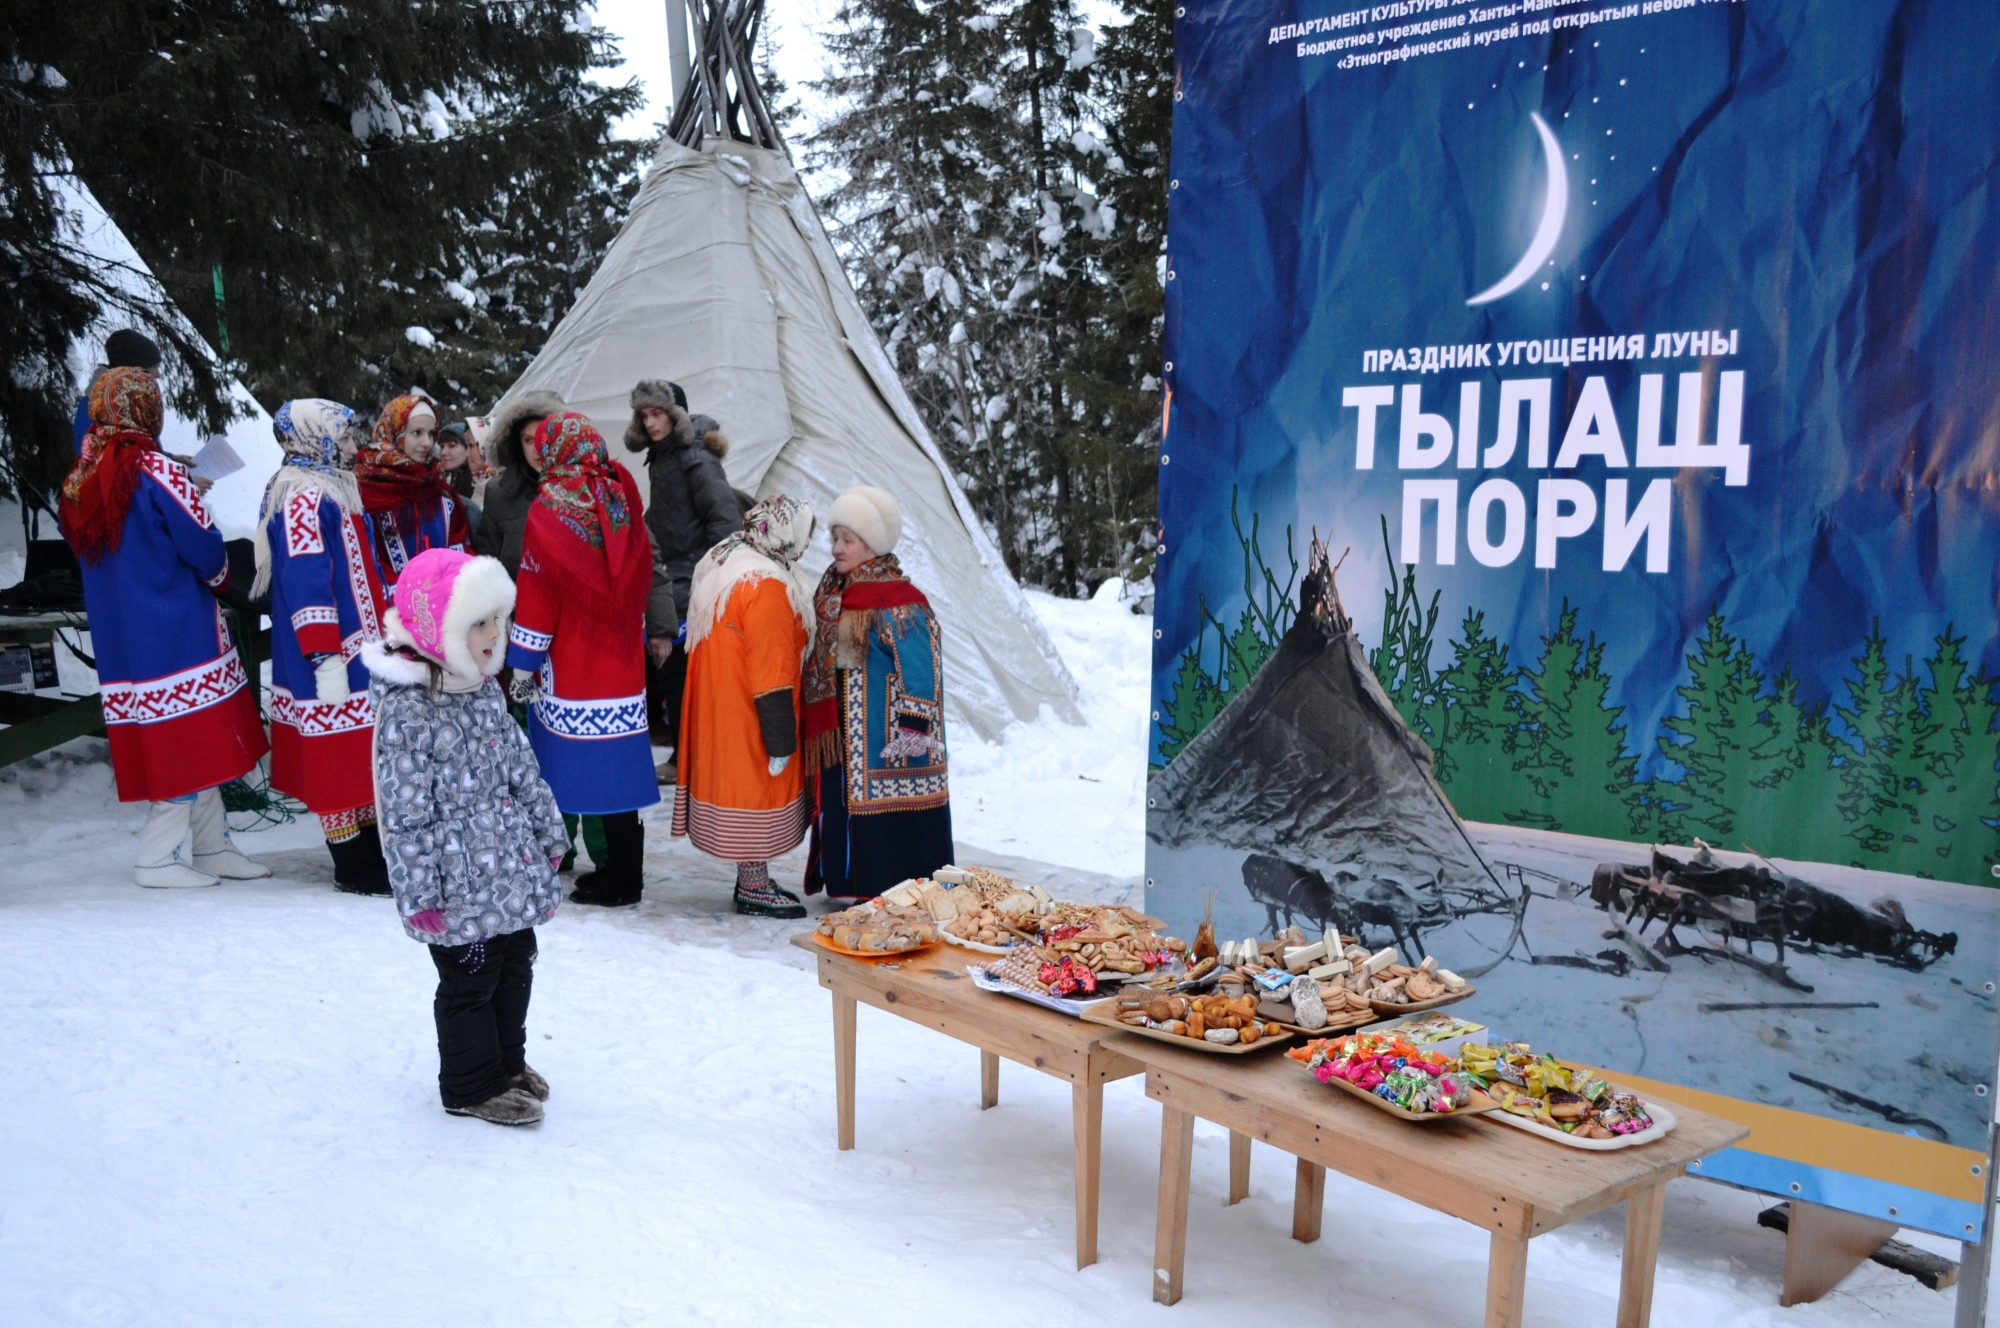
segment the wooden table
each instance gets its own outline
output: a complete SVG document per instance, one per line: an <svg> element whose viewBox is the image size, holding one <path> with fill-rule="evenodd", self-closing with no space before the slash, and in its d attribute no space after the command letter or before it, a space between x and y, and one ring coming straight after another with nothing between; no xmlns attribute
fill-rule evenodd
<svg viewBox="0 0 2000 1328"><path fill-rule="evenodd" d="M101 735L104 728L100 700L95 694L82 697L48 697L30 693L0 692L0 751L0 766L9 765L78 737ZM83 611L52 610L25 612L0 612L0 647L50 643L62 629L88 631L87 615Z"/></svg>
<svg viewBox="0 0 2000 1328"><path fill-rule="evenodd" d="M1680 1123L1666 1138L1641 1147L1609 1152L1576 1150L1473 1117L1427 1124L1406 1122L1318 1083L1280 1050L1254 1056L1224 1057L1183 1050L1128 1034L1112 1034L1108 1049L1146 1065L1146 1092L1164 1107L1153 1299L1169 1306L1181 1299L1194 1119L1198 1116L1232 1130L1230 1202L1247 1192L1249 1142L1258 1138L1298 1158L1292 1236L1308 1244L1320 1236L1326 1167L1487 1229L1491 1234L1485 1317L1486 1328L1513 1328L1521 1323L1529 1239L1614 1204L1628 1203L1617 1328L1645 1328L1649 1320L1666 1185L1690 1163L1748 1136L1747 1128L1669 1103Z"/></svg>
<svg viewBox="0 0 2000 1328"><path fill-rule="evenodd" d="M836 954L816 945L810 932L793 936L790 943L817 956L819 982L833 997L837 1140L840 1151L854 1148L856 1015L859 1001L976 1046L980 1052L982 1109L992 1108L998 1101L999 1060L1003 1058L1070 1082L1072 1095L1077 1267L1083 1269L1096 1261L1104 1083L1142 1073L1144 1065L1104 1046L1106 1040L1123 1040L1113 1030L1002 995L978 990L965 970L981 955L945 944L902 962L864 961Z"/></svg>

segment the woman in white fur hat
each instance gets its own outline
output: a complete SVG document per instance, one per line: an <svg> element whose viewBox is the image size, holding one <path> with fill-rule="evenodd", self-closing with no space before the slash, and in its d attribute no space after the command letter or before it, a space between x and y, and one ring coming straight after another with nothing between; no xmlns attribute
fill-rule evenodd
<svg viewBox="0 0 2000 1328"><path fill-rule="evenodd" d="M940 629L926 597L904 575L893 551L902 533L901 509L892 495L874 486L854 486L839 496L829 511L834 560L815 593L815 638L803 681L805 770L814 795L806 889L842 902L871 898L905 879L928 874L953 860L943 702Z"/></svg>

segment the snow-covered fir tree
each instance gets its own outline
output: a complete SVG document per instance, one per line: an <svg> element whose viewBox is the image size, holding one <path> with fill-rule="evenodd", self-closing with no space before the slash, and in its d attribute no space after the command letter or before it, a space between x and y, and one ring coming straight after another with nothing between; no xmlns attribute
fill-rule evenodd
<svg viewBox="0 0 2000 1328"><path fill-rule="evenodd" d="M1070 0L848 0L828 44L837 71L817 87L840 108L810 141L812 162L837 183L822 200L859 293L928 422L1017 577L1073 594L1133 565L1152 509L1152 474L1136 394L1152 369L1106 349L1110 303L1129 300L1105 260L1121 223L1103 182L1128 170L1111 143L1093 87L1098 42ZM1124 400L1096 362L1108 357L1128 370Z"/></svg>
<svg viewBox="0 0 2000 1328"><path fill-rule="evenodd" d="M181 306L266 404L304 393L337 397L366 410L415 383L433 391L450 411L484 409L516 376L587 281L624 212L642 145L615 139L611 124L636 102L637 92L591 81L613 53L583 0L348 0L336 6L296 0L102 0L88 5L37 7L16 39L29 62L56 70L63 81L58 130L63 151Z"/></svg>

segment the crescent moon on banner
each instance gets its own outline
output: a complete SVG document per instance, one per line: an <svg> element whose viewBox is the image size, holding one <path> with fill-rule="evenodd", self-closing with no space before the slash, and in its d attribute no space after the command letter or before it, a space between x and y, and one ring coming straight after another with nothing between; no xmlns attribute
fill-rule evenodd
<svg viewBox="0 0 2000 1328"><path fill-rule="evenodd" d="M1544 211L1530 245L1519 261L1499 282L1467 300L1467 306L1478 306L1502 298L1524 285L1549 258L1559 240L1566 214L1569 188L1558 139L1538 114L1531 111L1531 119L1541 141L1547 168L1547 181Z"/></svg>

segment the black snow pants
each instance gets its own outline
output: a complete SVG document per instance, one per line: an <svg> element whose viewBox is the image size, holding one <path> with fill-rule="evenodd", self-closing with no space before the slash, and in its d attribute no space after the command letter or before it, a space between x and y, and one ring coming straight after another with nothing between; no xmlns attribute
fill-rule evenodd
<svg viewBox="0 0 2000 1328"><path fill-rule="evenodd" d="M530 1001L537 944L533 927L469 945L429 948L440 978L433 1003L440 1057L439 1083L443 1104L448 1108L477 1105L505 1091L512 1076L519 1073L525 1064L525 1019Z"/></svg>

